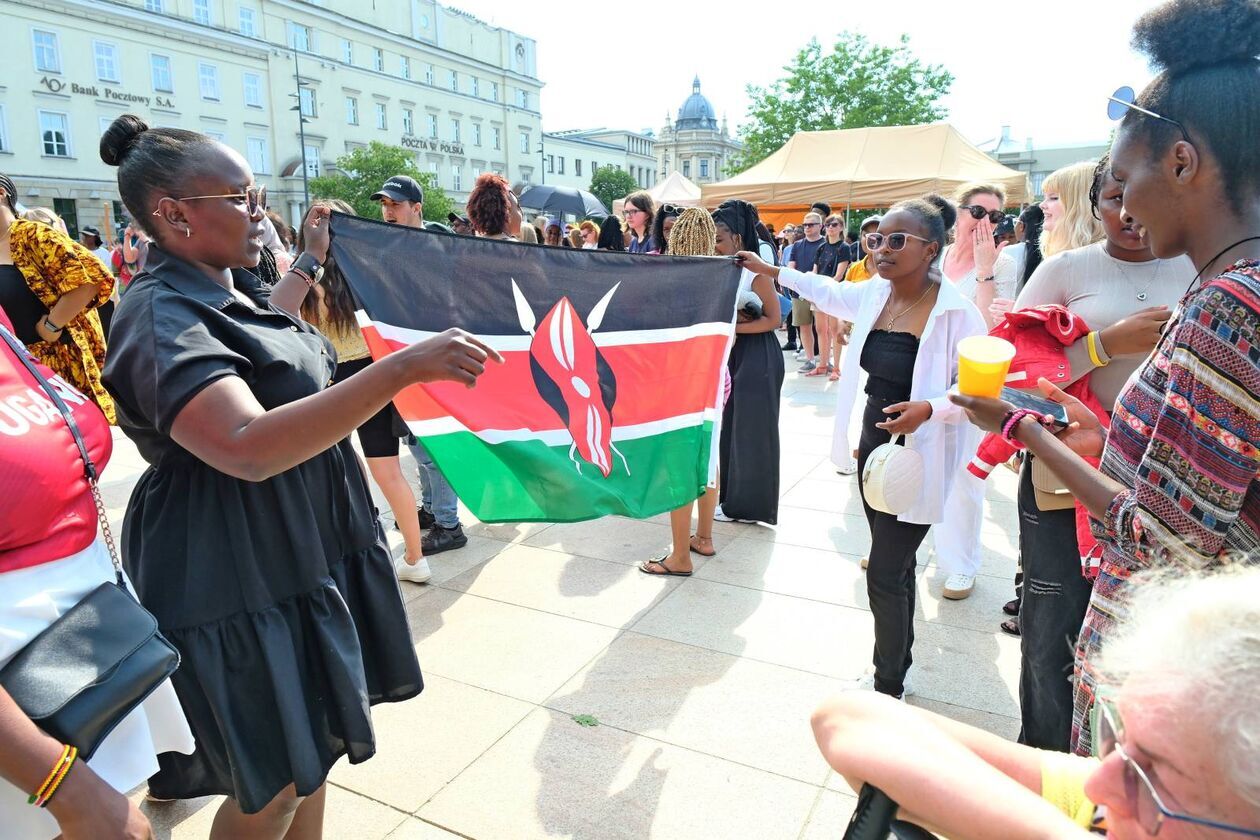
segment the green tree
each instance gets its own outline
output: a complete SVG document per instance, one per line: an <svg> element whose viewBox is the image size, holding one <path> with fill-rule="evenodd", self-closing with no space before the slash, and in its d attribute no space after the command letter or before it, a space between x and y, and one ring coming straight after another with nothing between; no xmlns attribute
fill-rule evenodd
<svg viewBox="0 0 1260 840"><path fill-rule="evenodd" d="M630 173L611 165L598 167L592 175L589 191L598 198L611 213L614 201L621 199L638 189L637 185Z"/></svg>
<svg viewBox="0 0 1260 840"><path fill-rule="evenodd" d="M375 218L379 217L379 208L370 198L391 176L408 175L421 184L424 192L423 212L426 220L445 222L454 204L438 184L436 174L419 171L412 154L403 148L373 141L368 146L356 149L342 156L335 161L336 172L311 179L309 186L311 197L341 199L350 204L359 215Z"/></svg>
<svg viewBox="0 0 1260 840"><path fill-rule="evenodd" d="M750 122L740 128L739 139L746 145L742 153L729 164L730 174L745 170L775 152L797 132L880 126L924 124L941 120L948 112L939 102L952 85L953 76L941 66L923 64L911 53L908 36L902 35L898 46L890 47L874 44L861 34L846 32L839 35L831 52L825 54L817 40L813 38L784 68L785 75L767 87L748 85Z"/></svg>

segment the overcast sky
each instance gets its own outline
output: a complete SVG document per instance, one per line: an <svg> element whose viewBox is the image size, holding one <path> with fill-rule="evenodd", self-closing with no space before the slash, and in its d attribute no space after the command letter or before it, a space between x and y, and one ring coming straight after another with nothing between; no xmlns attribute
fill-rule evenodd
<svg viewBox="0 0 1260 840"><path fill-rule="evenodd" d="M1001 0L989 3L929 0L844 1L819 3L809 14L754 15L743 12L746 7L802 9L802 4L668 0L638 0L628 3L544 4L513 0L465 0L462 7L484 19L538 40L544 128L549 131L600 126L660 130L668 111L675 115L697 73L720 118L728 114L732 133L747 113L746 83L764 84L780 76L782 67L812 35L828 46L842 30L861 32L874 41L893 45L901 33L909 34L911 49L923 60L944 65L955 76L946 118L975 143L994 137L1006 123L1017 140L1032 136L1039 146L1107 140L1111 126L1105 115L1106 96L1125 83L1140 89L1152 76L1145 62L1128 47L1132 24L1141 13L1158 4L1149 0Z"/></svg>

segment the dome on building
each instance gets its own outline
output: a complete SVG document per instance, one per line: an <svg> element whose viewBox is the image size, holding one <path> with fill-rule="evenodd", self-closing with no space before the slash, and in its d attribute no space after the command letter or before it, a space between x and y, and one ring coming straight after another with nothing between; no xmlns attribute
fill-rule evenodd
<svg viewBox="0 0 1260 840"><path fill-rule="evenodd" d="M701 92L701 84L697 75L693 82L692 93L680 108L677 119L674 126L676 130L718 130L718 125L713 106L710 102Z"/></svg>

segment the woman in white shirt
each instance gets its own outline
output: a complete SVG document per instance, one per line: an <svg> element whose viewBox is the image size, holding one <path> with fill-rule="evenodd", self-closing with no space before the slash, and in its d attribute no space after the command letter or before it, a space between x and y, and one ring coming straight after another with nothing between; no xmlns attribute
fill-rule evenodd
<svg viewBox="0 0 1260 840"><path fill-rule="evenodd" d="M950 283L943 283L933 265L945 244L945 227L940 208L921 199L897 204L881 221L877 233L868 234L864 244L873 255L879 275L864 284L838 283L828 277L767 265L752 253L740 253L744 266L757 274L767 274L809 299L822 311L853 323L849 353L845 355L836 416L847 418L857 397L859 368L867 373L865 410L859 450L859 476L872 450L895 435L906 435L902 443L922 455L926 472L918 500L899 517L865 508L872 539L866 583L875 625L874 674L865 681L877 691L894 696L904 696L913 640L916 553L930 526L943 520L947 495L980 440L945 396L957 375L957 343L963 338L987 331L979 310ZM832 445L848 448L843 430L838 429Z"/></svg>

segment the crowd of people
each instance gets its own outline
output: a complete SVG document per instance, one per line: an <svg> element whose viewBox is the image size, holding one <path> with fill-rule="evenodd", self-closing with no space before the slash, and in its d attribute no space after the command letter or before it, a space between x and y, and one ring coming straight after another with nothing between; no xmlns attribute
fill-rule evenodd
<svg viewBox="0 0 1260 840"><path fill-rule="evenodd" d="M479 175L462 214L426 222L422 185L395 175L372 196L387 224L561 248L624 251L640 266L659 256L734 258L743 268L722 392L717 480L697 501L671 512L671 550L638 566L645 575L690 577L694 555L714 556L713 521L777 524L780 468L779 411L785 376L823 377L836 396L833 469L856 479L872 541L863 562L875 637L864 688L822 706L813 721L822 753L852 783L880 786L916 821L957 838L1068 837L1092 830L1137 837L1260 836L1260 724L1250 692L1259 686L1260 410L1260 214L1260 8L1252 0L1170 1L1139 20L1134 41L1162 71L1137 97L1113 97L1121 118L1109 156L1064 167L1045 179L1043 201L1011 211L1002 188L982 182L896 204L852 221L822 200L777 234L747 201L729 200L712 210L655 203L646 191L626 196L620 215L566 222L544 215L527 221L517 190L496 173ZM0 818L21 837L149 837L147 820L125 793L146 781L154 800L223 795L212 837L321 837L329 769L337 760L365 761L375 752L370 706L413 698L425 687L410 639L399 581L429 581L428 557L467 545L456 493L421 441L411 437L390 402L408 384L445 380L472 384L500 355L476 337L455 328L374 362L356 322L350 287L329 252L330 213L355 211L338 199L315 199L296 231L267 209L266 192L239 153L206 135L119 116L99 142L132 220L112 247L91 227L76 242L47 210L20 210L13 181L0 174L0 429L0 488L9 504L0 532ZM151 614L182 660L173 674L133 703L89 761L39 726L4 688L4 666L97 587L115 578L116 551L95 482L111 457L111 425L119 426L149 464L127 503L118 580ZM969 597L979 569L986 477L1003 463L1018 470L1018 572L1002 629L1021 638L1018 745L896 702L912 693L918 551L931 531L948 600ZM1059 405L1069 424L1000 399L959 395L960 341L990 333L1017 348L1007 381ZM872 453L890 443L919 453L925 476L900 514L868 497ZM389 506L402 546L392 553L370 492L369 475ZM422 492L417 502L399 456L409 446Z"/></svg>

